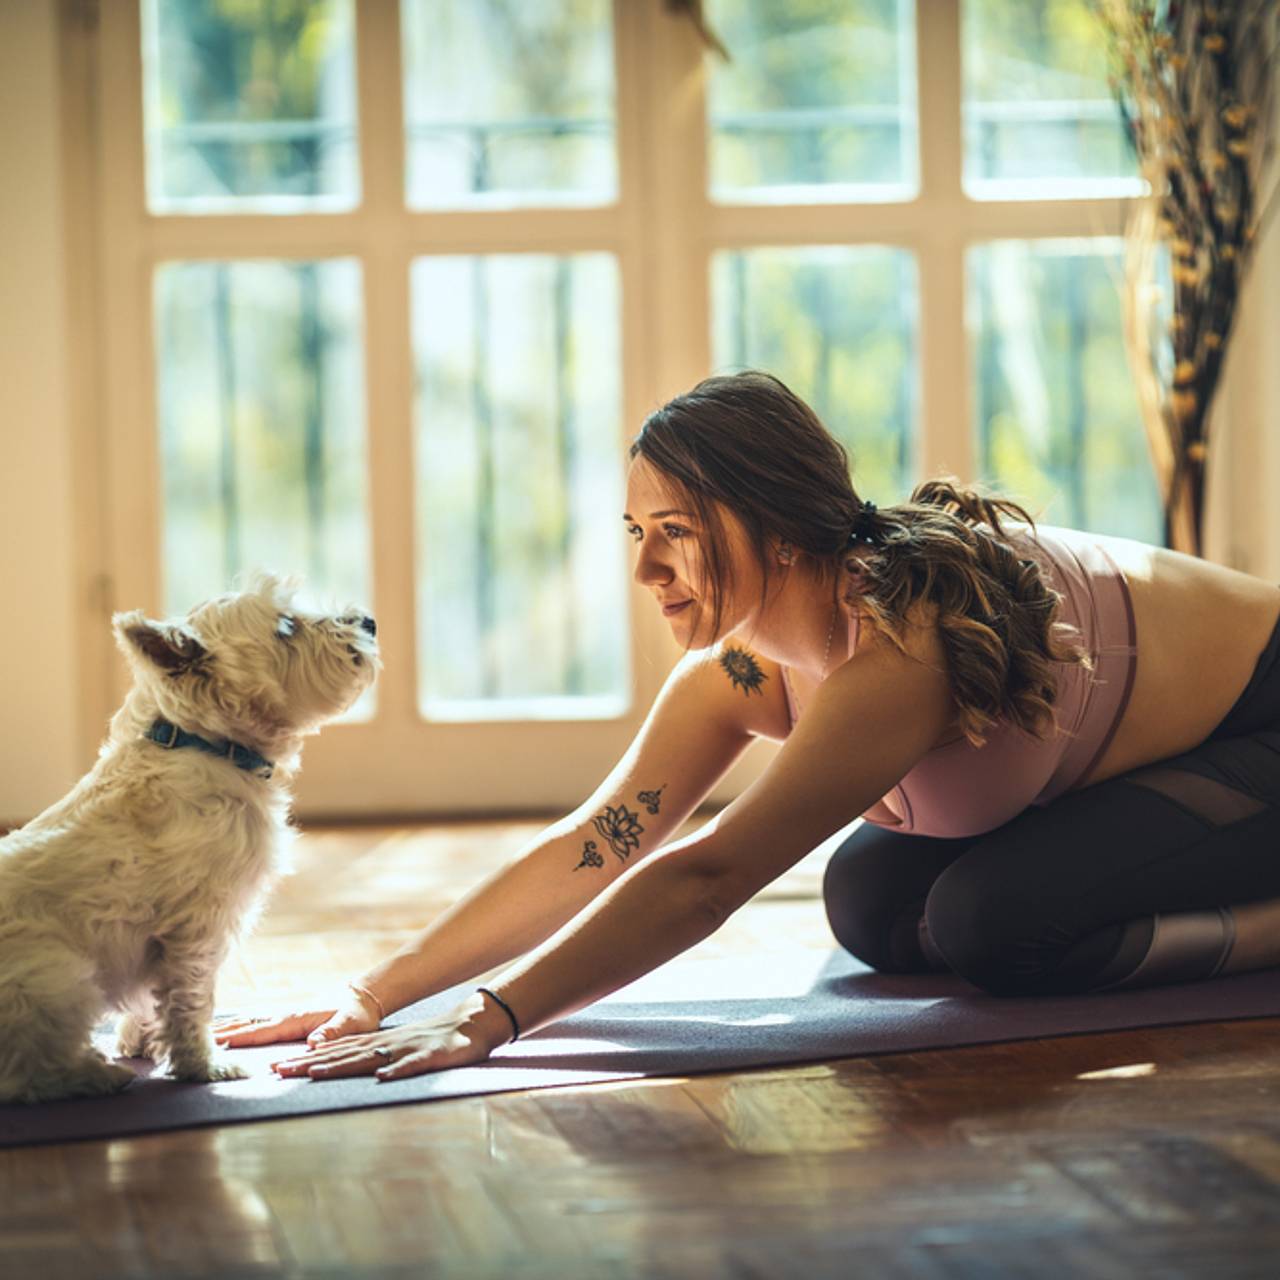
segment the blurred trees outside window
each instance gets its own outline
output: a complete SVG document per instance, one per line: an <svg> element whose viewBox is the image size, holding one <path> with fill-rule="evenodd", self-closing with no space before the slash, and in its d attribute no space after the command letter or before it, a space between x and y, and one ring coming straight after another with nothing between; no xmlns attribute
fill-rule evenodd
<svg viewBox="0 0 1280 1280"><path fill-rule="evenodd" d="M624 278L616 252L591 243L551 250L431 251L426 237L404 256L413 375L413 481L419 712L436 720L618 716L630 689L625 548L620 520L624 425ZM714 368L767 367L811 401L850 451L858 488L885 503L903 497L920 477L921 296L917 244L876 244L842 230L839 208L922 200L916 3L901 0L706 0L705 17L733 57L706 56L706 198L714 207L833 208L818 232L708 246L710 347ZM152 293L164 513L163 556L166 606L180 609L258 562L304 574L318 590L371 602L377 578L372 556L366 405L366 271L359 250L324 257L179 255L157 264ZM362 208L356 0L140 0L147 208L157 218L328 217ZM468 210L478 219L523 210L608 209L630 197L620 187L618 69L634 52L620 41L610 0L400 0L400 135L377 140L403 154L403 210L426 217ZM1016 238L992 233L963 248L976 479L1011 492L1053 522L1159 540L1159 507L1124 359L1116 281L1118 246L1108 238ZM959 32L964 193L971 200L1061 200L1138 190L1106 82L1105 44L1085 0L963 0Z"/></svg>
<svg viewBox="0 0 1280 1280"><path fill-rule="evenodd" d="M406 201L414 209L607 204L617 196L615 93L610 0L419 0L402 4L404 125L407 169Z"/></svg>
<svg viewBox="0 0 1280 1280"><path fill-rule="evenodd" d="M360 172L356 141L356 104L353 0L142 0L142 23L148 208L154 213L270 212L279 214L355 208L360 199Z"/></svg>
<svg viewBox="0 0 1280 1280"><path fill-rule="evenodd" d="M709 183L713 198L728 201L908 200L918 189L914 19L914 0L808 0L780 5L762 0L711 0L706 9L718 35L731 52L732 62L709 59L708 106Z"/></svg>
<svg viewBox="0 0 1280 1280"><path fill-rule="evenodd" d="M972 198L1040 198L1111 194L1137 194L1142 188L1108 81L1107 43L1104 30L1086 0L965 0L962 15L964 184Z"/></svg>
<svg viewBox="0 0 1280 1280"><path fill-rule="evenodd" d="M875 247L808 246L719 252L713 260L714 361L718 367L784 369L847 450L858 487L883 505L906 498L917 479L914 426L917 416L917 294L914 257L905 251Z"/></svg>

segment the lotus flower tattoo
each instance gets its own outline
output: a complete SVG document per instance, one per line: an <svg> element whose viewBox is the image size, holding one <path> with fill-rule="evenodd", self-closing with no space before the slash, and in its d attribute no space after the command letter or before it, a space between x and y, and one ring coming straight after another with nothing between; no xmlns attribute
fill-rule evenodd
<svg viewBox="0 0 1280 1280"><path fill-rule="evenodd" d="M593 824L598 832L608 843L613 852L625 861L632 850L639 848L638 836L645 830L638 820L638 815L629 811L625 806L606 806L604 811L593 819Z"/></svg>

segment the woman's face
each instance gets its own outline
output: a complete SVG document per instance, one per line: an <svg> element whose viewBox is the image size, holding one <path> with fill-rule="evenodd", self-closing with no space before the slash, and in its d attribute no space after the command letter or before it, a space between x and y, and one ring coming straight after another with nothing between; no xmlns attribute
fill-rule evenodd
<svg viewBox="0 0 1280 1280"><path fill-rule="evenodd" d="M754 619L759 610L761 573L740 522L722 505L719 510L728 544L733 583L723 600L719 635L713 632L714 600L710 598L711 583L704 583L705 530L699 527L695 513L685 510L664 483L662 474L643 457L637 457L629 470L624 520L636 550L635 581L654 595L676 639L686 648L705 648Z"/></svg>

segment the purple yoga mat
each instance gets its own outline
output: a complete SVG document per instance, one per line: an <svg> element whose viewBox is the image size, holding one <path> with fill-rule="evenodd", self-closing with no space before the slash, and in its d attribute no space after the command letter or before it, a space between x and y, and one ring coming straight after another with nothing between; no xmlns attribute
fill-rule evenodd
<svg viewBox="0 0 1280 1280"><path fill-rule="evenodd" d="M180 1084L149 1076L150 1062L132 1061L140 1078L119 1096L0 1108L0 1146L20 1146L285 1117L532 1088L733 1070L879 1054L1166 1025L1280 1016L1280 968L1199 983L1089 996L1003 998L986 995L955 975L888 976L874 973L844 952L796 948L757 956L750 964L737 958L697 960L679 957L589 1008L501 1049L485 1064L380 1084L368 1077L335 1081L279 1080L268 1064L290 1053L289 1045L231 1051L252 1071L249 1079L209 1085ZM391 1025L451 1007L472 985L466 984L409 1007L388 1020Z"/></svg>

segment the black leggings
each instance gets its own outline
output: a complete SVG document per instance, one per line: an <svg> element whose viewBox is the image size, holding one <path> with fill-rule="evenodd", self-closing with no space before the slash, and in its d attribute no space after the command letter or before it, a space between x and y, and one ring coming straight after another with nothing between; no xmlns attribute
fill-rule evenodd
<svg viewBox="0 0 1280 1280"><path fill-rule="evenodd" d="M841 946L878 971L902 974L949 968L986 991L1000 995L1063 994L1206 978L1221 970L1234 938L1231 906L1280 896L1280 627L1278 622L1242 696L1203 743L1185 753L1063 795L1043 807L1031 806L1005 825L980 835L955 839L913 835L865 823L835 851L825 871L824 896L830 926Z"/></svg>

